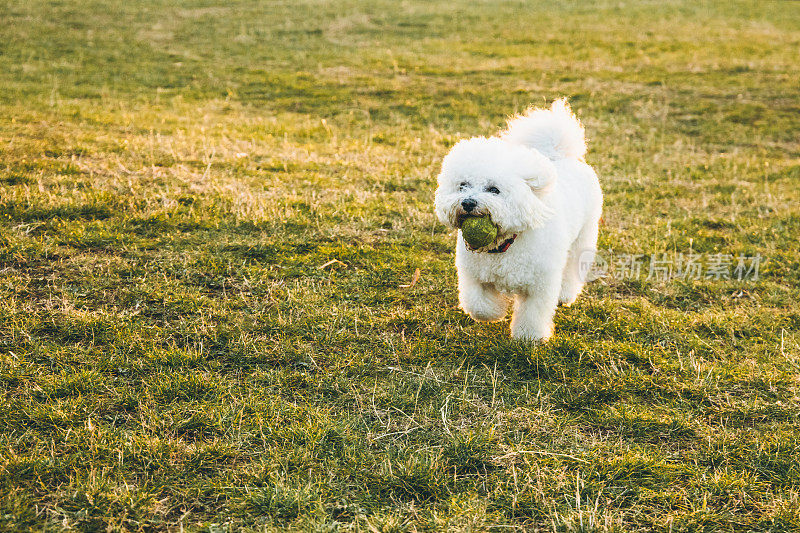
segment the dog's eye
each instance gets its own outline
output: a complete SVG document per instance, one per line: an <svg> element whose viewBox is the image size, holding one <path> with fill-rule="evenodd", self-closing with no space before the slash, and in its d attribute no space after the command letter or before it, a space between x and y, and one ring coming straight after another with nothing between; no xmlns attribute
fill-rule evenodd
<svg viewBox="0 0 800 533"><path fill-rule="evenodd" d="M496 187L494 186L490 186L486 188L485 191L495 195L500 194L500 190Z"/></svg>
<svg viewBox="0 0 800 533"><path fill-rule="evenodd" d="M463 191L464 190L469 186L469 183L465 182L461 182L458 187L459 191Z"/></svg>

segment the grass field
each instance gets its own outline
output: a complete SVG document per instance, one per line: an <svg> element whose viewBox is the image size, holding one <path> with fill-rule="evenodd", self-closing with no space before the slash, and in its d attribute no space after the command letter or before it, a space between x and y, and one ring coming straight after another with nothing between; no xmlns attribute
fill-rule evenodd
<svg viewBox="0 0 800 533"><path fill-rule="evenodd" d="M789 1L437 2L409 1L268 2L7 0L0 13L0 530L105 531L512 531L800 531L800 206L800 3ZM599 246L616 254L762 255L759 280L606 278L591 283L575 307L558 310L553 341L536 347L509 340L508 323L475 324L457 308L452 234L432 215L433 192L440 159L458 138L494 133L509 114L568 95L590 138L589 162L598 170L607 197Z"/></svg>

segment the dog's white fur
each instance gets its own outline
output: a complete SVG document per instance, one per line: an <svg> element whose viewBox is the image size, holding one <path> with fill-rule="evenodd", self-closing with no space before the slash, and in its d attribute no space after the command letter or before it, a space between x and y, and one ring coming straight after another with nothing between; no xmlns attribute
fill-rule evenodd
<svg viewBox="0 0 800 533"><path fill-rule="evenodd" d="M444 223L458 229L467 213L462 202L469 199L476 205L469 214L490 215L500 232L493 244L473 251L466 245L459 228L456 250L460 306L476 321L495 321L504 318L513 297L514 311L511 327L512 337L545 342L552 334L554 313L558 304L570 305L576 300L584 284L584 273L594 259L603 198L596 172L582 160L586 152L584 128L563 98L553 103L550 109L533 108L509 120L507 129L494 138L479 137L461 141L455 145L443 160L435 201L436 215ZM487 253L514 235L517 239L503 252Z"/></svg>

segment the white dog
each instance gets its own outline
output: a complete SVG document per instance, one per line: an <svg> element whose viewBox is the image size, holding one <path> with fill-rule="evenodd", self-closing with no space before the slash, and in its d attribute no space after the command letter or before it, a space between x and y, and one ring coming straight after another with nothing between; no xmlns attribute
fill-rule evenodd
<svg viewBox="0 0 800 533"><path fill-rule="evenodd" d="M489 215L498 227L498 236L492 244L480 249L469 249L459 230L456 251L460 306L476 321L494 321L504 319L513 294L514 311L511 327L512 337L545 342L552 334L554 313L558 304L571 305L582 290L586 272L594 260L603 197L596 173L583 160L586 150L584 128L564 99L554 102L550 109L531 109L509 120L507 129L494 138L478 137L458 142L443 160L434 202L439 220L457 229L467 217Z"/></svg>

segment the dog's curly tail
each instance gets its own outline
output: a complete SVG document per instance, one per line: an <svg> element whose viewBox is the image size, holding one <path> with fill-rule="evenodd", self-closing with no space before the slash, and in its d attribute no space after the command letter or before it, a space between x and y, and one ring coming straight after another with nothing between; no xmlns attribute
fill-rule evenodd
<svg viewBox="0 0 800 533"><path fill-rule="evenodd" d="M586 152L586 144L584 128L580 121L572 111L566 99L562 98L553 102L550 109L530 107L523 114L515 116L508 120L507 129L500 135L506 141L536 149L551 160L566 159L582 159Z"/></svg>

